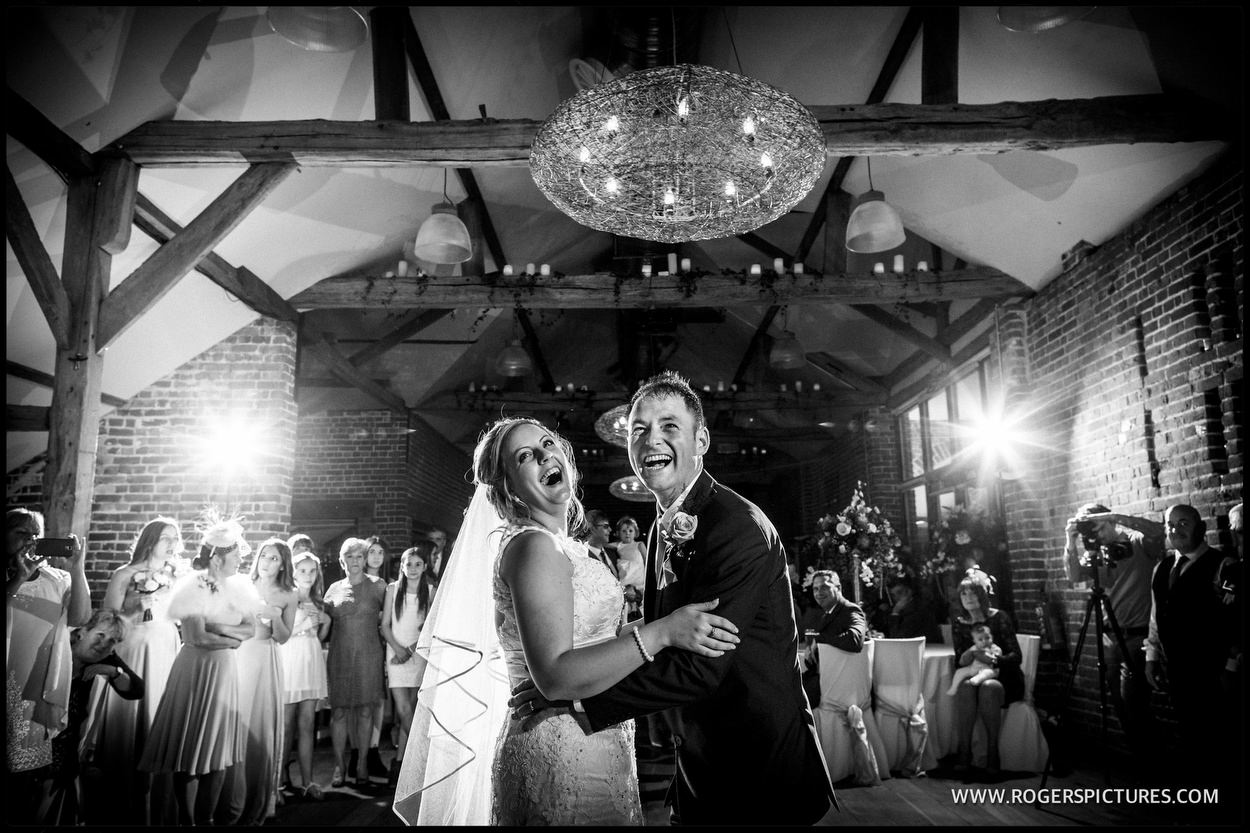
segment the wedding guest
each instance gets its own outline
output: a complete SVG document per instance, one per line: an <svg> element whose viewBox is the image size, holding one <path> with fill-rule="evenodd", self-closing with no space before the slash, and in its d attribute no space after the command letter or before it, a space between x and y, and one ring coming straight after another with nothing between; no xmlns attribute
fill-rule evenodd
<svg viewBox="0 0 1250 833"><path fill-rule="evenodd" d="M957 668L952 675L952 681L946 693L950 696L956 696L959 686L965 683L977 686L988 680L997 679L999 672L995 665L975 659L968 665ZM982 654L987 654L993 657L1001 657L1002 649L993 642L993 636L988 625L981 623L972 625L971 630L975 649Z"/></svg>
<svg viewBox="0 0 1250 833"><path fill-rule="evenodd" d="M449 536L447 529L437 525L430 527L425 539L434 545L427 571L436 585L440 582L447 568L447 561L450 557Z"/></svg>
<svg viewBox="0 0 1250 833"><path fill-rule="evenodd" d="M294 623L297 605L290 551L284 540L274 537L266 540L259 547L249 575L259 598L254 635L237 648L240 715L240 728L247 738L244 759L231 767L223 800L227 810L227 823L233 825L259 825L275 815L282 768L285 692L278 647L289 639Z"/></svg>
<svg viewBox="0 0 1250 833"><path fill-rule="evenodd" d="M639 529L637 521L631 516L625 515L618 520L616 528L618 537L616 566L618 578L624 589L625 600L627 605L627 621L633 621L641 617L641 606L643 589L645 581L645 554L643 544L638 541Z"/></svg>
<svg viewBox="0 0 1250 833"><path fill-rule="evenodd" d="M181 623L183 643L172 668L138 766L146 772L173 772L179 824L213 824L228 768L244 759L245 739L240 723L237 647L254 635L259 598L249 578L238 574L241 558L251 551L238 521L210 519L192 565L194 572L178 581L168 609L169 617Z"/></svg>
<svg viewBox="0 0 1250 833"><path fill-rule="evenodd" d="M387 699L385 695L374 707L371 722L370 744L367 755L367 768L371 778L388 778L388 772L381 759L379 747L382 731L384 727ZM368 546L365 571L367 575L381 579L386 587L393 574L391 563L384 544L378 535L367 538ZM348 771L355 771L358 751L353 747L348 765Z"/></svg>
<svg viewBox="0 0 1250 833"><path fill-rule="evenodd" d="M176 820L172 779L168 774L154 777L136 767L181 643L178 627L167 613L175 581L190 568L183 557L185 547L177 520L161 516L146 522L132 545L129 562L113 571L101 607L119 611L128 628L126 640L117 646L117 655L145 680L142 698L117 694L115 688L101 684L94 687L90 727L86 728L85 755L93 763L88 777L82 779L87 802L91 803L94 822L140 826L171 824Z"/></svg>
<svg viewBox="0 0 1250 833"><path fill-rule="evenodd" d="M1173 552L1156 567L1152 583L1152 601L1149 636L1146 641L1146 678L1153 688L1167 692L1177 719L1178 754L1174 769L1200 786L1228 786L1226 779L1238 766L1227 758L1232 750L1212 749L1212 741L1230 728L1229 717L1213 708L1222 692L1221 678L1228 661L1229 635L1220 630L1224 613L1216 586L1216 576L1224 560L1223 553L1205 543L1206 525L1196 508L1182 503L1167 507L1164 517L1168 548ZM1221 807L1230 807L1229 802L1221 801Z"/></svg>
<svg viewBox="0 0 1250 833"><path fill-rule="evenodd" d="M820 616L813 621L810 630L804 634L815 634L808 639L803 658L804 671L802 676L804 690L810 704L820 703L820 686L818 652L815 644L825 644L850 653L861 653L868 634L867 622L862 607L846 598L841 591L841 582L837 573L830 570L821 570L814 572L811 587L813 596L821 612Z"/></svg>
<svg viewBox="0 0 1250 833"><path fill-rule="evenodd" d="M38 781L29 774L52 763L51 739L67 725L72 664L68 627L84 624L90 616L90 598L83 567L83 548L77 536L70 535L70 557L54 560L38 553L36 545L43 535L43 515L23 507L6 511L8 562L6 570L6 746L10 821L32 823L38 804Z"/></svg>
<svg viewBox="0 0 1250 833"><path fill-rule="evenodd" d="M422 542L405 551L401 557L399 579L388 586L384 605L381 632L387 644L387 683L395 704L395 713L399 728L396 746L397 754L390 767L388 782L393 787L397 781L412 722L414 705L425 668L425 659L416 652L417 643L433 597L433 585L426 575L426 559L434 546L429 542Z"/></svg>
<svg viewBox="0 0 1250 833"><path fill-rule="evenodd" d="M46 798L39 810L37 824L72 826L86 822L99 823L90 810L79 805L80 750L81 730L88 713L92 689L97 678L121 699L132 700L143 698L145 689L143 679L121 659L114 650L126 637L126 622L117 610L102 609L95 612L83 627L71 632L72 673L67 727L52 740L53 759L51 764L39 771L45 780ZM125 795L112 797L125 802Z"/></svg>
<svg viewBox="0 0 1250 833"><path fill-rule="evenodd" d="M573 714L562 712L531 726L508 718L508 685L534 680L549 697L581 697L597 692L647 662L652 655L673 646L717 658L736 647L732 623L708 612L717 602L687 605L656 621L623 627L621 585L568 532L580 526L582 510L576 498L578 475L568 441L529 418L504 418L485 431L474 452L475 495L465 515L451 564L437 595L435 619L426 623L420 646L431 651L424 687L432 696L421 699L396 793L395 811L410 824L579 824L591 826L642 823L631 723L588 735ZM438 722L439 714L474 714L474 721L460 722L453 745ZM475 664L474 656L502 658Z"/></svg>
<svg viewBox="0 0 1250 833"><path fill-rule="evenodd" d="M326 664L321 643L329 633L331 618L323 609L323 587L319 560L307 536L293 536L293 577L297 598L297 609L290 638L279 646L279 657L282 663L284 690L285 727L282 761L285 766L290 757L291 748L298 738L297 757L302 780L300 793L305 799L322 800L322 788L313 779L313 755L317 703L328 695Z"/></svg>
<svg viewBox="0 0 1250 833"><path fill-rule="evenodd" d="M1003 708L1023 698L1024 682L1021 666L1022 654L1012 624L1004 611L990 606L989 596L990 580L984 573L973 571L959 583L958 598L966 613L952 622L953 638L957 667L969 666L975 661L983 662L999 671L998 679L986 680L978 686L960 685L955 696L957 750L955 772L962 774L970 772L972 737L976 722L980 720L986 729L987 759L984 777L991 779L997 778L1000 772L998 745ZM974 642L972 628L979 623L988 624L993 643L1002 649L1002 654L994 655L979 648Z"/></svg>
<svg viewBox="0 0 1250 833"><path fill-rule="evenodd" d="M585 531L583 539L592 558L602 564L614 578L618 578L615 560L608 547L612 529L612 525L606 513L596 509L590 509L585 514Z"/></svg>
<svg viewBox="0 0 1250 833"><path fill-rule="evenodd" d="M385 596L385 584L379 578L365 574L368 541L350 537L342 543L340 561L346 577L334 583L325 593L326 610L332 618L328 658L329 697L332 709L331 733L335 756L335 767L331 786L343 786L345 777L354 777L356 789L371 791L366 755L357 757L354 769L347 766L346 753L349 731L357 749L369 749L374 706L386 695L383 677L384 653L379 627Z"/></svg>
<svg viewBox="0 0 1250 833"><path fill-rule="evenodd" d="M913 583L905 577L897 577L888 584L888 594L892 601L886 620L885 635L893 639L924 637L928 645L940 644L943 639L931 607L918 597Z"/></svg>

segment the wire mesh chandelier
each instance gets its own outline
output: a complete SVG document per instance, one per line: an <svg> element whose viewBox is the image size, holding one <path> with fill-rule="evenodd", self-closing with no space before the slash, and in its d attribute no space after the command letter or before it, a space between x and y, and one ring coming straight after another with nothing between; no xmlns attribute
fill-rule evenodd
<svg viewBox="0 0 1250 833"><path fill-rule="evenodd" d="M583 91L562 103L536 133L530 156L530 171L540 190L565 214L591 228L624 236L667 243L728 237L754 230L788 212L813 188L825 164L826 147L823 133L813 115L793 97L761 81L707 66L683 64L641 70L617 80Z"/></svg>

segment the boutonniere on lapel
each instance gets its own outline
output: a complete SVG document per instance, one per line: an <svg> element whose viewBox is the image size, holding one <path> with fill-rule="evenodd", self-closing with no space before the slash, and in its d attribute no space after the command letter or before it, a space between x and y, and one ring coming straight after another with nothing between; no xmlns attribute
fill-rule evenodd
<svg viewBox="0 0 1250 833"><path fill-rule="evenodd" d="M676 581L673 559L686 560L690 555L688 546L693 537L698 525L698 518L682 511L677 511L666 525L661 525L660 532L665 551L665 555L661 575L657 585L659 590Z"/></svg>

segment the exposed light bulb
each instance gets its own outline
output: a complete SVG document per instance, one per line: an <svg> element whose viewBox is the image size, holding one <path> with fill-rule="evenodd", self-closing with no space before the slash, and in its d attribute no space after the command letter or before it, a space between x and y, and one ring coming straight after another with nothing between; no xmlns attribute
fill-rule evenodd
<svg viewBox="0 0 1250 833"><path fill-rule="evenodd" d="M615 132L619 130L620 126L619 118L614 115L608 118L604 125L604 130L607 132Z"/></svg>
<svg viewBox="0 0 1250 833"><path fill-rule="evenodd" d="M771 155L767 152L761 153L760 161L761 165L766 168L773 168L773 161Z"/></svg>
<svg viewBox="0 0 1250 833"><path fill-rule="evenodd" d="M585 163L589 161L590 157L590 152L588 148L584 146L582 146L579 152L579 162Z"/></svg>
<svg viewBox="0 0 1250 833"><path fill-rule="evenodd" d="M725 185L724 192L726 196L732 197L737 193L737 189L735 185L732 181L728 181Z"/></svg>
<svg viewBox="0 0 1250 833"><path fill-rule="evenodd" d="M675 195L671 189L669 189L664 193L663 200L664 204L670 206L674 204L676 200Z"/></svg>
<svg viewBox="0 0 1250 833"><path fill-rule="evenodd" d="M689 104L687 98L683 98L678 101L677 110L677 115L681 118L685 118L689 113Z"/></svg>
<svg viewBox="0 0 1250 833"><path fill-rule="evenodd" d="M743 133L748 136L753 136L756 131L756 124L753 117L748 116L743 122Z"/></svg>
<svg viewBox="0 0 1250 833"><path fill-rule="evenodd" d="M620 189L620 182L614 177L609 177L606 181L605 188L609 193L614 194L618 193Z"/></svg>

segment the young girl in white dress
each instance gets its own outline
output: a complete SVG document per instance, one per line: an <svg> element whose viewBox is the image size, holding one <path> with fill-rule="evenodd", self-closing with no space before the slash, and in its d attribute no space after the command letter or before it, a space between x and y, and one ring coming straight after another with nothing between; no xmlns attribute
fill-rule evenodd
<svg viewBox="0 0 1250 833"><path fill-rule="evenodd" d="M426 541L417 544L404 552L400 560L400 578L388 586L383 611L381 630L387 645L387 669L388 686L394 700L399 729L396 747L398 751L390 769L390 781L393 786L397 779L412 722L414 705L425 667L425 659L416 652L418 640L434 593L433 586L427 575L427 560L433 549L433 543Z"/></svg>
<svg viewBox="0 0 1250 833"><path fill-rule="evenodd" d="M297 596L297 608L290 638L280 646L278 651L283 670L285 723L282 763L289 760L292 746L298 739L297 756L302 780L300 793L305 799L322 800L322 788L312 778L313 750L315 738L316 705L328 695L327 674L322 642L328 636L331 618L322 608L323 580L318 556L312 550L312 541L307 535L298 535L291 538L294 582Z"/></svg>
<svg viewBox="0 0 1250 833"><path fill-rule="evenodd" d="M617 825L642 823L631 720L590 735L570 712L537 722L507 719L509 689L531 679L547 699L574 700L601 692L662 650L675 647L717 657L736 647L735 625L709 612L719 600L685 606L657 621L623 627L621 586L567 531L582 524L582 509L574 495L579 478L568 442L530 418L506 418L495 423L481 438L473 456L476 490L418 647L430 656L396 794L395 811L407 822L420 824Z"/></svg>

